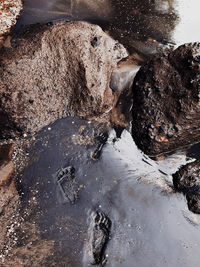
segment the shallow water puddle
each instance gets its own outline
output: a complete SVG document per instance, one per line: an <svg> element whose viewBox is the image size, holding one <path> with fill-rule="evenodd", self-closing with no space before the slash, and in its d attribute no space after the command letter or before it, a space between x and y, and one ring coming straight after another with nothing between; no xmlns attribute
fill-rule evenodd
<svg viewBox="0 0 200 267"><path fill-rule="evenodd" d="M91 156L97 144L91 143L86 145L74 141L80 132L80 127L85 127L84 137L101 133L93 125L83 120L74 118L66 118L58 121L51 126L51 131L47 127L38 134L35 145L30 150L30 164L25 170L21 185L22 193L22 209L28 213L27 220L35 223L39 227L41 239L54 240L54 252L50 259L52 266L58 262L63 266L87 266L87 255L85 256L87 245L88 218L93 210L100 209L108 215L112 222L111 237L106 250L106 255L109 266L198 266L199 259L198 254L200 242L199 228L200 218L188 211L186 201L181 194L174 193L170 186L171 172L176 170L180 165L186 162L186 153L178 153L162 161L156 162L150 159L138 150L129 133L125 129L120 139L116 139L115 131L111 129L108 141L104 148L99 160L93 160ZM59 196L59 190L58 185L55 181L55 175L58 170L67 166L74 166L76 181L79 187L78 198L74 204L63 202Z"/></svg>

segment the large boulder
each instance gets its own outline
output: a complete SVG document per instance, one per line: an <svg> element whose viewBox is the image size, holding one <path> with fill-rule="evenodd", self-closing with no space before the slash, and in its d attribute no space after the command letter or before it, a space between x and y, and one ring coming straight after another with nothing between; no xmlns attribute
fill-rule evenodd
<svg viewBox="0 0 200 267"><path fill-rule="evenodd" d="M181 46L168 54L161 57L157 57L147 63L140 69L135 78L133 86L133 107L132 111L133 115L132 134L137 145L146 153L150 155L157 155L161 153L167 152L200 140L200 43L189 43Z"/></svg>
<svg viewBox="0 0 200 267"><path fill-rule="evenodd" d="M101 27L84 22L73 22L59 21L59 22L42 25L36 25L30 28L19 36L13 36L10 42L10 47L3 47L0 51L0 138L10 136L14 131L14 134L25 131L30 132L37 131L48 124L59 118L69 115L75 115L87 117L97 116L109 111L112 108L114 96L112 91L109 86L111 73L121 59L128 56L125 48L102 31Z"/></svg>
<svg viewBox="0 0 200 267"><path fill-rule="evenodd" d="M9 34L11 27L15 25L18 17L23 6L22 4L22 0L1 0L0 3L0 48L3 43L4 39L7 34Z"/></svg>

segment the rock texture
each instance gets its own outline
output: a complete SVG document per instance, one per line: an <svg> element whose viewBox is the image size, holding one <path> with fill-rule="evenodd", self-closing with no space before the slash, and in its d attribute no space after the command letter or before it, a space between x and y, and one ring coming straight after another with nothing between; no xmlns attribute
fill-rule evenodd
<svg viewBox="0 0 200 267"><path fill-rule="evenodd" d="M176 190L181 191L186 193L190 190L194 188L199 187L200 189L200 163L199 161L195 161L193 162L183 166L174 174L173 175L173 183Z"/></svg>
<svg viewBox="0 0 200 267"><path fill-rule="evenodd" d="M34 26L19 36L13 37L10 41L10 47L5 47L0 50L0 139L8 136L25 131L30 132L37 131L46 125L61 117L69 115L87 116L97 116L109 111L112 107L114 97L109 85L111 73L119 61L128 55L124 47L104 33L100 27L84 22L69 22L61 21L53 24L39 25Z"/></svg>
<svg viewBox="0 0 200 267"><path fill-rule="evenodd" d="M200 214L200 190L198 189L196 189L191 192L191 191L186 194L186 197L188 205L189 210L195 213Z"/></svg>
<svg viewBox="0 0 200 267"><path fill-rule="evenodd" d="M157 57L150 61L141 68L137 74L133 86L133 123L132 134L138 146L146 153L150 155L156 155L173 150L177 148L200 140L200 70L200 43L189 43L181 46L167 55L161 57Z"/></svg>
<svg viewBox="0 0 200 267"><path fill-rule="evenodd" d="M0 48L3 43L4 38L10 31L11 27L15 25L18 17L23 6L22 4L22 0L1 0L0 3Z"/></svg>
<svg viewBox="0 0 200 267"><path fill-rule="evenodd" d="M173 180L174 188L179 191L183 192L186 196L188 204L188 208L195 213L200 213L200 161L194 161L194 162L186 164L186 165L181 167L174 175L173 173Z"/></svg>

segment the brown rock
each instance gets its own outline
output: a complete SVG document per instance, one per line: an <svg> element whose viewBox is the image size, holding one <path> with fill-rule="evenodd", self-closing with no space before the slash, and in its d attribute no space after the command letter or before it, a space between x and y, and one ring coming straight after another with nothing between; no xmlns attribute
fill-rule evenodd
<svg viewBox="0 0 200 267"><path fill-rule="evenodd" d="M3 144L1 145L0 146L0 165L1 163L2 162L11 160L14 150L14 144Z"/></svg>
<svg viewBox="0 0 200 267"><path fill-rule="evenodd" d="M109 86L110 78L112 71L117 65L118 61L127 56L127 53L124 47L104 33L99 26L94 25L84 22L69 22L61 21L54 24L38 25L31 28L20 36L11 38L11 47L5 47L0 50L0 95L1 99L0 104L0 138L12 135L12 130L16 135L16 132L27 131L33 132L38 130L57 119L68 115L89 116L97 116L111 110L114 97L112 91Z"/></svg>
<svg viewBox="0 0 200 267"><path fill-rule="evenodd" d="M14 164L11 160L10 162L6 163L1 166L0 167L0 186L8 185L10 181L12 174L13 176L14 170Z"/></svg>
<svg viewBox="0 0 200 267"><path fill-rule="evenodd" d="M15 167L13 162L11 161L12 155L14 151L14 145L12 144L4 144L0 146L0 187L2 186L9 185L13 174L14 172Z"/></svg>
<svg viewBox="0 0 200 267"><path fill-rule="evenodd" d="M15 25L18 17L23 6L22 4L22 0L1 0L0 3L0 48L3 43L5 35L7 35L10 31L11 27Z"/></svg>
<svg viewBox="0 0 200 267"><path fill-rule="evenodd" d="M150 61L140 69L135 78L133 86L133 120L132 135L137 145L146 153L150 155L157 155L161 153L167 152L200 140L200 64L200 43L193 43L181 46L168 54L161 57L157 57Z"/></svg>

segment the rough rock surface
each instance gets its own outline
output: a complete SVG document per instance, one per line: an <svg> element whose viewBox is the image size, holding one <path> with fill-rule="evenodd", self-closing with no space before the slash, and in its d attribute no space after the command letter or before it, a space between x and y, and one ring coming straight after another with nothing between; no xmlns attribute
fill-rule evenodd
<svg viewBox="0 0 200 267"><path fill-rule="evenodd" d="M8 137L14 130L14 134L25 131L33 132L38 130L52 122L58 118L69 115L88 116L96 116L107 112L112 109L114 96L112 91L109 86L110 78L113 69L117 66L117 62L128 55L123 46L104 33L100 27L84 22L69 22L61 21L53 24L38 25L34 26L19 36L13 37L10 41L10 47L3 47L0 52L0 138Z"/></svg>
<svg viewBox="0 0 200 267"><path fill-rule="evenodd" d="M200 192L199 187L198 189L191 191L186 194L186 197L188 205L189 210L190 210L195 213L200 214Z"/></svg>
<svg viewBox="0 0 200 267"><path fill-rule="evenodd" d="M0 48L2 44L5 36L6 35L10 32L11 27L15 25L18 17L23 6L22 4L22 0L1 0L0 3Z"/></svg>
<svg viewBox="0 0 200 267"><path fill-rule="evenodd" d="M187 192L192 189L198 187L200 188L200 163L199 161L195 161L191 163L189 163L183 166L174 174L173 175L173 183L176 190L184 192Z"/></svg>
<svg viewBox="0 0 200 267"><path fill-rule="evenodd" d="M147 63L140 69L135 78L133 86L133 121L132 134L138 146L146 153L150 155L156 155L173 150L177 148L200 140L200 82L200 43L189 43L181 46L167 55L161 57L157 57Z"/></svg>
<svg viewBox="0 0 200 267"><path fill-rule="evenodd" d="M188 204L188 208L195 213L200 213L200 161L194 161L183 166L174 174L173 175L173 180L174 188L179 191L183 192L186 196Z"/></svg>

